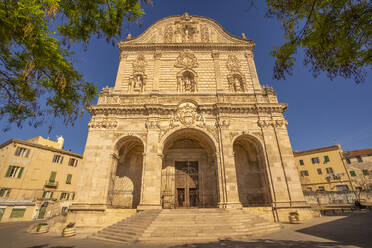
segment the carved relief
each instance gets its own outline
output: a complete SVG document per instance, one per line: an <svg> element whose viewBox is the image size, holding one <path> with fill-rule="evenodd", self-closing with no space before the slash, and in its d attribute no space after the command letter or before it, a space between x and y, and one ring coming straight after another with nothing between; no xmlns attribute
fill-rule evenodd
<svg viewBox="0 0 372 248"><path fill-rule="evenodd" d="M241 69L240 63L238 59L235 55L229 55L227 61L227 67L229 71L229 72L233 73L236 72L234 73L239 73L240 75L240 67Z"/></svg>
<svg viewBox="0 0 372 248"><path fill-rule="evenodd" d="M137 92L139 93L144 91L145 86L147 77L145 73L145 68L146 64L144 54L139 54L133 64L133 73L129 81L129 91L132 92Z"/></svg>
<svg viewBox="0 0 372 248"><path fill-rule="evenodd" d="M244 75L241 72L241 67L240 63L238 59L235 55L229 55L227 61L227 67L229 71L229 73L227 77L230 92L245 92L246 90L246 83Z"/></svg>
<svg viewBox="0 0 372 248"><path fill-rule="evenodd" d="M150 120L145 123L145 127L148 129L158 129L159 127L159 125L157 121L153 120Z"/></svg>
<svg viewBox="0 0 372 248"><path fill-rule="evenodd" d="M281 120L259 120L258 122L258 126L263 128L272 126L273 127L286 127L288 123L285 119Z"/></svg>
<svg viewBox="0 0 372 248"><path fill-rule="evenodd" d="M179 42L185 43L194 42L195 35L197 32L197 22L193 21L192 22L192 17L189 16L188 13L186 13L180 17L179 20L175 21L174 23L176 27L176 29L175 34L179 36L180 38Z"/></svg>
<svg viewBox="0 0 372 248"><path fill-rule="evenodd" d="M209 42L210 38L209 40L209 30L206 24L202 24L200 25L200 29L201 41L204 42Z"/></svg>
<svg viewBox="0 0 372 248"><path fill-rule="evenodd" d="M118 123L115 119L107 118L106 118L99 120L95 120L97 119L93 117L88 124L88 127L94 129L113 129L117 127Z"/></svg>
<svg viewBox="0 0 372 248"><path fill-rule="evenodd" d="M177 60L174 66L178 68L182 68L186 70L198 67L198 64L196 56L190 51L188 50L181 52L177 58Z"/></svg>
<svg viewBox="0 0 372 248"><path fill-rule="evenodd" d="M173 29L172 25L168 25L165 29L164 38L164 42L167 43L172 43L173 41Z"/></svg>

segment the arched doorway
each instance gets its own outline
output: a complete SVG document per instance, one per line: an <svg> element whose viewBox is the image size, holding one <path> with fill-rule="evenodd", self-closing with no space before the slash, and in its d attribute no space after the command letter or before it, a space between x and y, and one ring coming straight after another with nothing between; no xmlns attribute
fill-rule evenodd
<svg viewBox="0 0 372 248"><path fill-rule="evenodd" d="M118 159L116 169L112 179L112 185L111 189L109 193L109 198L113 207L120 208L137 208L140 202L141 188L141 184L143 165L143 160L144 146L142 142L139 138L133 137L125 137L120 140L116 146L118 153Z"/></svg>
<svg viewBox="0 0 372 248"><path fill-rule="evenodd" d="M217 177L217 168L215 154L215 146L210 138L204 133L198 130L190 128L186 128L175 132L164 141L163 151L162 180L161 198L163 208L201 207L217 207L218 198Z"/></svg>
<svg viewBox="0 0 372 248"><path fill-rule="evenodd" d="M269 184L267 177L264 154L258 141L254 138L248 135L244 135L237 138L234 142L233 146L237 179L239 199L243 206L243 207L254 206L263 206L269 204L271 200L269 188Z"/></svg>

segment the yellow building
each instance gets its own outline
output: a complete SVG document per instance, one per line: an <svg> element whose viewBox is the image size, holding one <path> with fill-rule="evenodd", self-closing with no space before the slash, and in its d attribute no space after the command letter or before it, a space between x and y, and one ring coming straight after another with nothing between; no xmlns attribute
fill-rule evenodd
<svg viewBox="0 0 372 248"><path fill-rule="evenodd" d="M324 147L310 150L300 151L295 151L293 152L298 170L303 191L344 191L353 190L351 183L350 176L347 171L343 159L343 152L340 145L333 145L335 146Z"/></svg>
<svg viewBox="0 0 372 248"><path fill-rule="evenodd" d="M372 149L371 149L366 149L350 151L343 153L344 157L344 160L354 186L357 191L372 191Z"/></svg>
<svg viewBox="0 0 372 248"><path fill-rule="evenodd" d="M66 210L75 198L76 185L78 177L80 176L80 168L82 155L63 150L64 139L60 137L55 141L48 140L39 136L25 141L16 139L12 139L0 145L0 222L31 220L34 219L42 219L57 215Z"/></svg>

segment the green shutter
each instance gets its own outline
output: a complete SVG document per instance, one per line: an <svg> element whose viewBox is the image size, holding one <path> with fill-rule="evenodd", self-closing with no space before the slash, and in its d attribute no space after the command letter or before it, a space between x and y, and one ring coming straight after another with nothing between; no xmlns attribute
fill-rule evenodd
<svg viewBox="0 0 372 248"><path fill-rule="evenodd" d="M69 200L69 195L71 194L67 193L67 197L66 200Z"/></svg>
<svg viewBox="0 0 372 248"><path fill-rule="evenodd" d="M324 156L324 160L325 162L329 162L330 161L328 156Z"/></svg>
<svg viewBox="0 0 372 248"><path fill-rule="evenodd" d="M362 170L363 174L364 175L368 175L368 170Z"/></svg>
<svg viewBox="0 0 372 248"><path fill-rule="evenodd" d="M350 171L350 175L353 177L356 176L356 175L355 171Z"/></svg>
<svg viewBox="0 0 372 248"><path fill-rule="evenodd" d="M5 177L9 177L10 176L10 172L11 172L13 166L9 166L7 171Z"/></svg>
<svg viewBox="0 0 372 248"><path fill-rule="evenodd" d="M72 174L68 174L67 176L66 183L67 184L71 184Z"/></svg>
<svg viewBox="0 0 372 248"><path fill-rule="evenodd" d="M50 182L55 182L56 174L56 172L54 171L52 171L49 179Z"/></svg>
<svg viewBox="0 0 372 248"><path fill-rule="evenodd" d="M51 192L51 194L50 198L52 198L54 193L55 192Z"/></svg>
<svg viewBox="0 0 372 248"><path fill-rule="evenodd" d="M45 198L47 192L45 191L44 190L42 197L43 198Z"/></svg>
<svg viewBox="0 0 372 248"><path fill-rule="evenodd" d="M76 199L75 198L75 193L72 193L72 200Z"/></svg>
<svg viewBox="0 0 372 248"><path fill-rule="evenodd" d="M25 167L20 167L20 170L18 174L17 178L21 178L24 168Z"/></svg>
<svg viewBox="0 0 372 248"><path fill-rule="evenodd" d="M20 218L24 217L24 215L26 210L25 208L19 209L17 209L13 208L11 214L10 213L10 218Z"/></svg>

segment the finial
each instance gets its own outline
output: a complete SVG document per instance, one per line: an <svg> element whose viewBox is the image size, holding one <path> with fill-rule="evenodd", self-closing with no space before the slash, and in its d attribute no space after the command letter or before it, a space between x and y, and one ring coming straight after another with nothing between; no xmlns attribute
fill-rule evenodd
<svg viewBox="0 0 372 248"><path fill-rule="evenodd" d="M127 36L126 40L127 39L131 39L132 37L130 33L128 33Z"/></svg>
<svg viewBox="0 0 372 248"><path fill-rule="evenodd" d="M242 38L243 39L247 39L245 33L243 33L241 34Z"/></svg>

